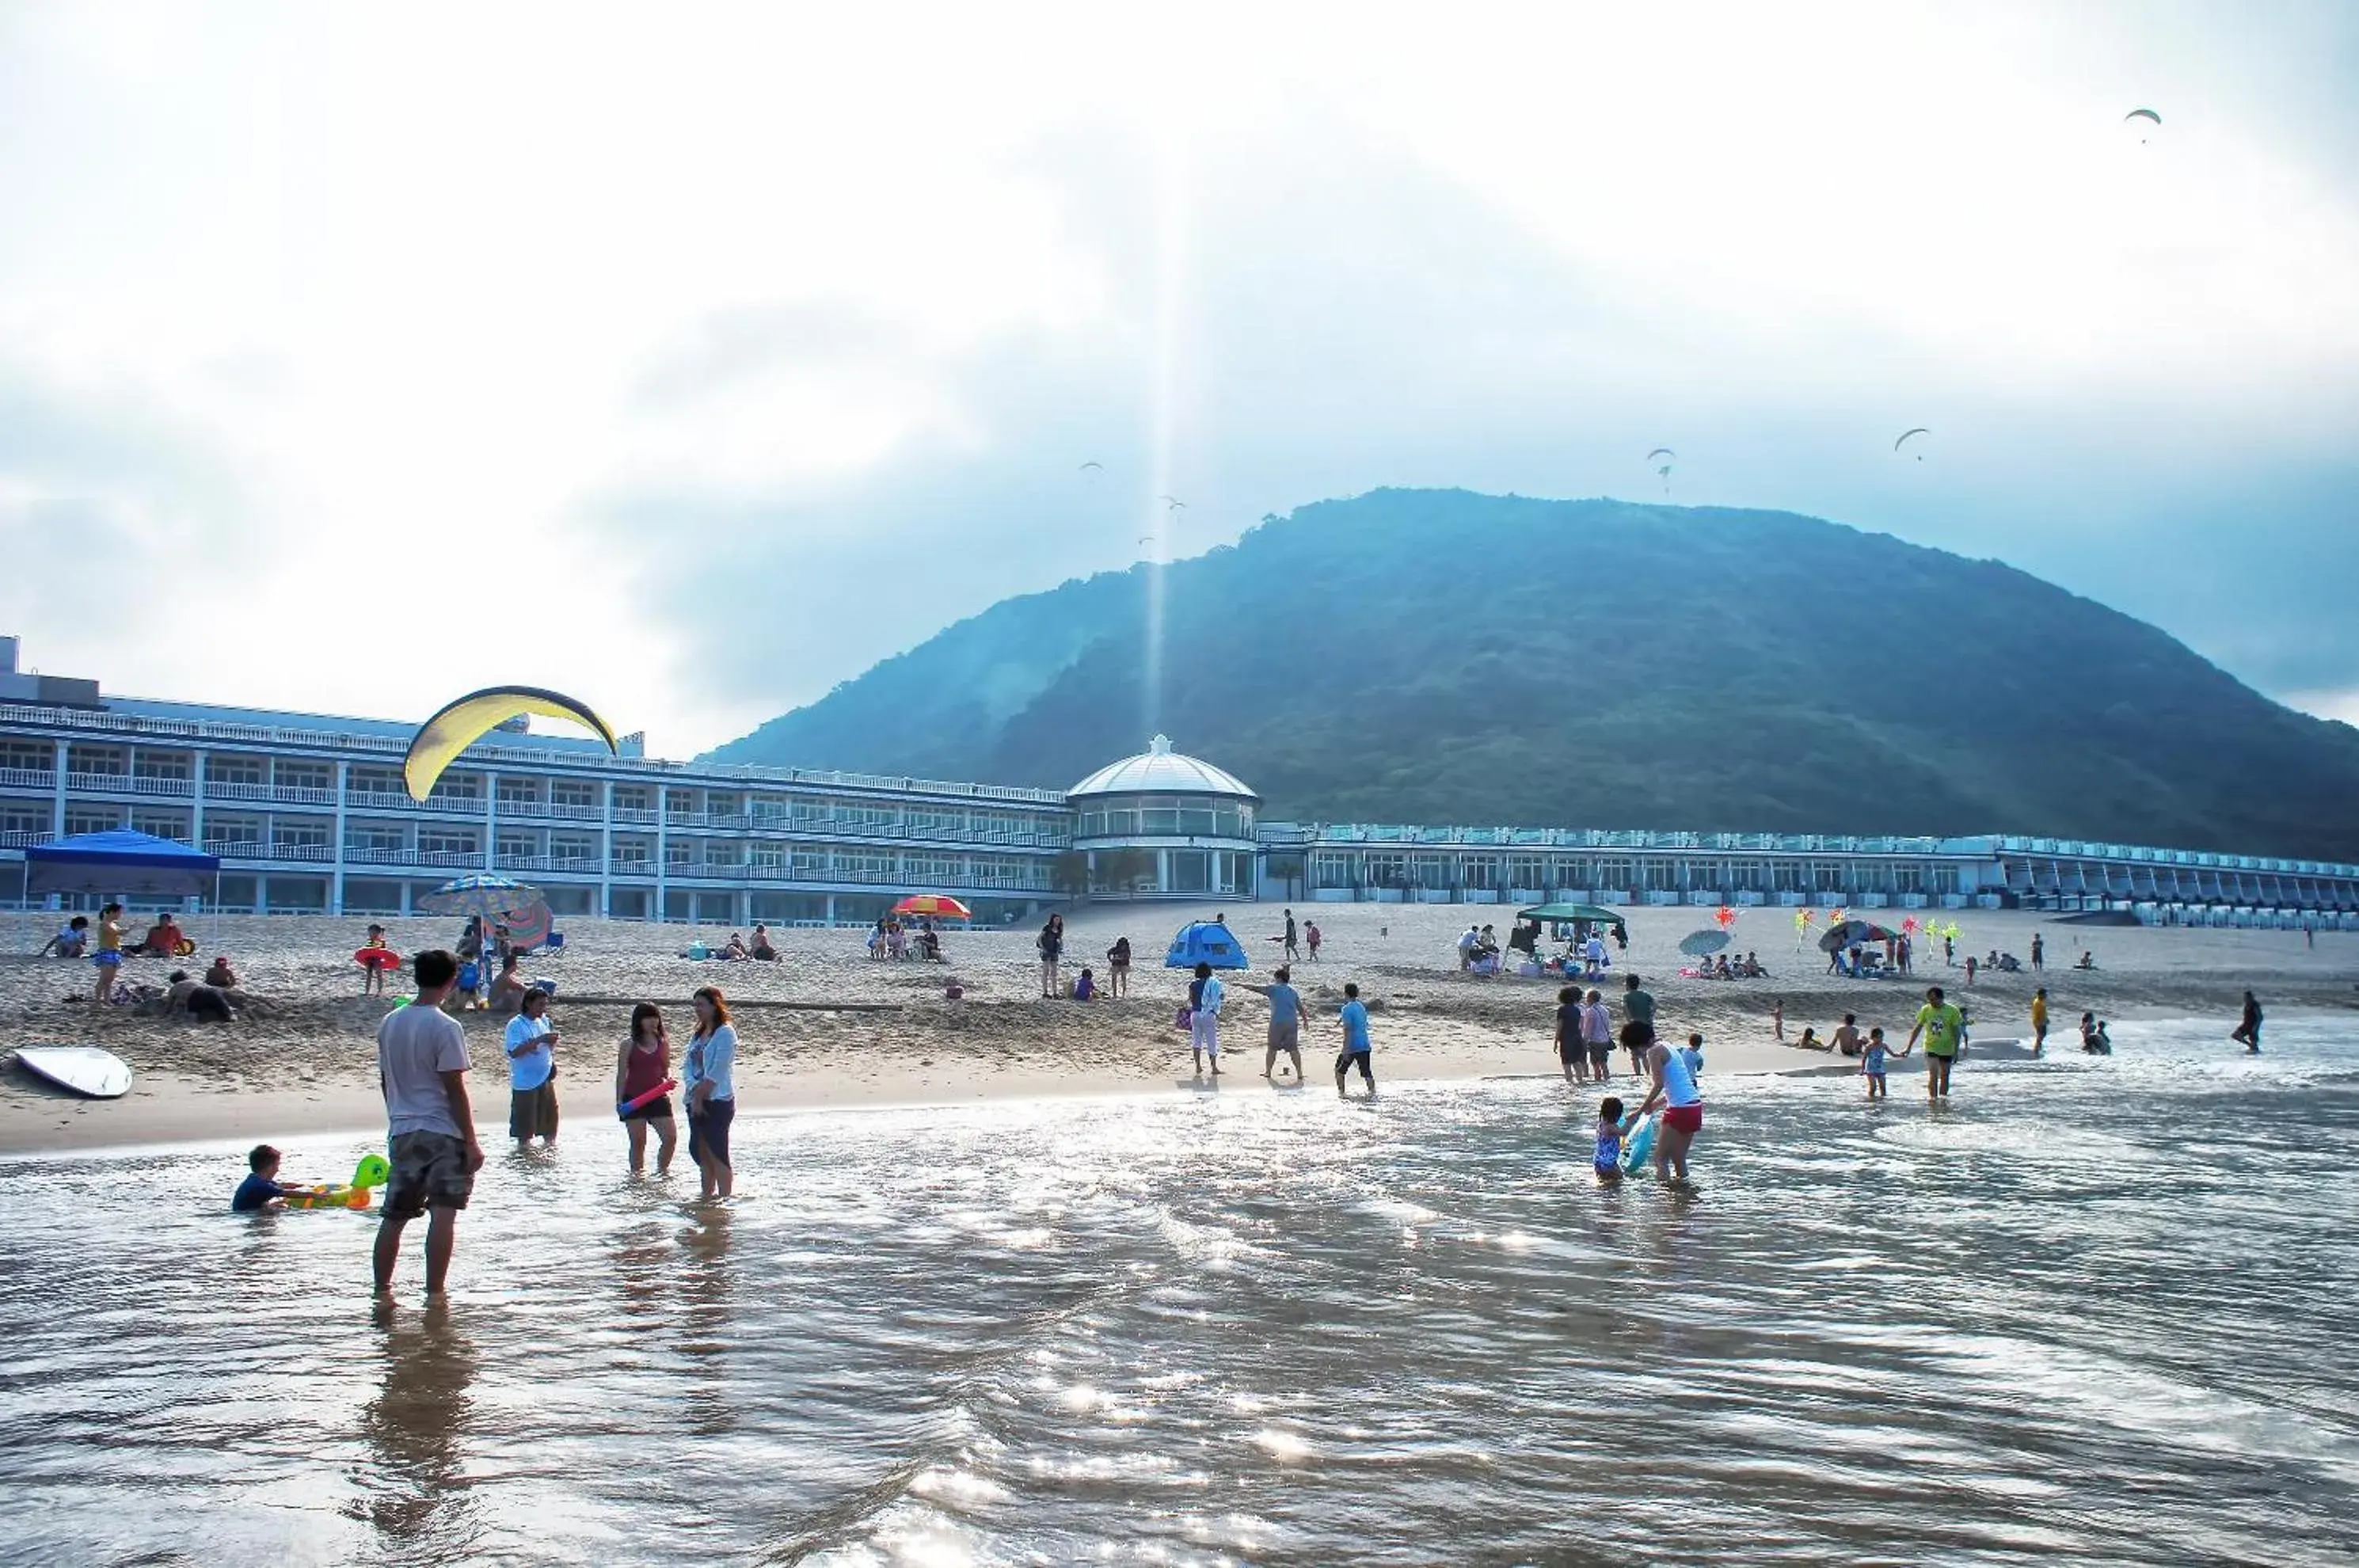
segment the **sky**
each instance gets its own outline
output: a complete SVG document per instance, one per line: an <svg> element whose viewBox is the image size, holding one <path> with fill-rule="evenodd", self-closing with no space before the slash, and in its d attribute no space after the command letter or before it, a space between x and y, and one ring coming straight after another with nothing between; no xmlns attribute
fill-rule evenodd
<svg viewBox="0 0 2359 1568"><path fill-rule="evenodd" d="M138 695L409 718L493 681L556 686L674 757L729 739L1006 595L1228 542L1267 513L1391 485L1790 509L2020 567L2160 626L2261 691L2311 712L2359 721L2359 6L2322 4L1033 6L49 5L0 0L0 629L23 635L27 664ZM1482 540L1505 571L1535 541Z"/></svg>

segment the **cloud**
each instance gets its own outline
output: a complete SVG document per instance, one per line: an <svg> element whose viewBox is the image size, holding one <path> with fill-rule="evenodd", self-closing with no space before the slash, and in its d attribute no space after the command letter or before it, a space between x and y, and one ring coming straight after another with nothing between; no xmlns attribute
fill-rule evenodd
<svg viewBox="0 0 2359 1568"><path fill-rule="evenodd" d="M1265 513L1388 484L1660 498L1646 451L1678 447L1670 500L1802 511L2018 564L2156 621L2270 691L2359 689L2359 653L2338 589L2352 581L2350 432L2359 419L2359 133L2346 88L2359 23L2333 5L2233 18L2186 7L1784 8L1463 7L1440 27L1351 10L1210 8L1188 18L1024 10L947 18L920 40L888 16L699 10L659 30L577 8L359 13L13 14L0 63L0 539L14 568L0 601L38 656L158 693L419 713L484 670L578 689L675 752L719 740L1011 592L1226 540ZM70 539L115 553L107 593L86 588ZM228 564L240 618L179 574ZM2141 148L2118 116L2140 101L2163 109L2166 133ZM1924 463L1892 458L1892 434L1932 426ZM454 626L501 609L495 655ZM1543 541L1473 540L1503 570Z"/></svg>

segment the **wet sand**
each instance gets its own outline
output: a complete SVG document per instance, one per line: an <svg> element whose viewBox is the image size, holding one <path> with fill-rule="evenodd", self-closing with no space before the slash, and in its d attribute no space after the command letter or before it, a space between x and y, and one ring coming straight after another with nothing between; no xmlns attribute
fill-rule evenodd
<svg viewBox="0 0 2359 1568"><path fill-rule="evenodd" d="M726 964L676 956L691 940L726 941L727 930L574 920L563 956L526 962L524 974L556 980L561 1092L571 1127L605 1135L614 1058L634 1001L658 1002L685 1038L690 991L711 983L742 1004L740 1101L745 1115L810 1106L929 1104L1072 1094L1204 1092L1191 1074L1186 1036L1172 1021L1187 976L1159 966L1170 932L1198 910L1179 906L1091 908L1069 915L1068 953L1104 976L1103 951L1126 932L1140 958L1128 998L1086 1005L1041 998L1031 927L948 934L948 964L870 961L859 931L776 931L780 962ZM119 1102L86 1102L50 1090L12 1065L0 1073L0 1154L214 1138L239 1141L372 1127L382 1115L374 1080L374 1032L388 1004L363 996L352 955L366 922L331 917L199 919L189 927L204 960L224 948L264 1009L221 1026L89 1004L90 964L26 957L56 926L50 916L0 914L0 1045L89 1042L118 1053L136 1071L134 1090ZM2028 1035L2026 1009L2035 984L2049 986L2053 1034L2070 1038L2082 1008L2114 1019L2217 1016L2223 1038L2247 985L2273 1013L2359 1007L2359 934L2268 931L2075 927L2021 912L1959 911L1959 957L1996 948L2027 957L2032 931L2045 932L2050 964L2044 974L1965 975L1920 953L1914 981L1851 981L1826 975L1824 955L1799 948L1788 913L1757 909L1739 918L1734 948L1756 950L1775 978L1734 983L1679 978L1679 939L1711 922L1707 909L1629 909L1631 944L1601 987L1618 999L1621 975L1635 967L1657 996L1664 1032L1703 1031L1710 1073L1820 1070L1842 1063L1775 1041L1768 1015L1782 997L1789 1041L1808 1024L1825 1035L1846 1009L1904 1038L1925 984L1942 983L1969 1006L1983 1047ZM1304 1043L1312 1084L1328 1083L1343 983L1356 980L1372 1005L1380 1082L1550 1073L1555 981L1462 975L1452 943L1470 920L1507 928L1513 910L1498 906L1300 905L1326 936L1321 961L1295 971L1316 1015ZM1257 994L1278 956L1279 904L1224 906L1256 957L1224 1012L1224 1092L1260 1093L1266 1012ZM479 1123L495 1131L506 1118L495 1018L467 1014ZM457 921L393 921L388 939L404 954L454 938ZM123 979L160 988L173 964L135 958ZM2084 946L2097 956L2093 973L2068 967ZM967 989L962 1003L942 999L951 975Z"/></svg>

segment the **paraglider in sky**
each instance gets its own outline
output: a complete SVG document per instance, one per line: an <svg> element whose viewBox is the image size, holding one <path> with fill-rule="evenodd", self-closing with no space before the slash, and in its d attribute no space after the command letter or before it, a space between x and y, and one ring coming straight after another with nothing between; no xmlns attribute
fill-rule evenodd
<svg viewBox="0 0 2359 1568"><path fill-rule="evenodd" d="M1161 497L1167 502L1167 510L1185 509L1186 504L1169 496Z"/></svg>
<svg viewBox="0 0 2359 1568"><path fill-rule="evenodd" d="M1665 490L1668 495L1668 480L1672 471L1672 465L1678 454L1670 448L1657 448L1647 453L1647 462L1651 465L1657 463L1658 459L1663 460L1655 470L1658 477L1666 481Z"/></svg>
<svg viewBox="0 0 2359 1568"><path fill-rule="evenodd" d="M1086 461L1079 465L1081 471L1093 471L1103 472L1103 464L1094 461Z"/></svg>
<svg viewBox="0 0 2359 1568"><path fill-rule="evenodd" d="M1930 435L1930 430L1919 427L1904 431L1894 442L1893 449L1897 454L1912 437ZM1923 455L1921 450L1916 453L1918 462L1923 461Z"/></svg>
<svg viewBox="0 0 2359 1568"><path fill-rule="evenodd" d="M447 766L477 739L504 722L528 713L569 720L592 731L616 755L620 745L608 724L583 702L560 693L534 687L505 686L473 691L447 704L421 725L413 737L404 761L404 780L411 799L423 805Z"/></svg>
<svg viewBox="0 0 2359 1568"><path fill-rule="evenodd" d="M2158 114L2148 108L2140 107L2133 110L2124 116L2124 124L2139 123L2141 145L2145 145L2147 140L2144 131L2147 124L2158 127L2162 124Z"/></svg>

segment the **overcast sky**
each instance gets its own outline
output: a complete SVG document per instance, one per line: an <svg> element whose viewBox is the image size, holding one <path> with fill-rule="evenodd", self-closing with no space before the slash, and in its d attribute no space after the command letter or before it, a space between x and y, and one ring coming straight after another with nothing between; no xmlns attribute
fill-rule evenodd
<svg viewBox="0 0 2359 1568"><path fill-rule="evenodd" d="M2359 5L1467 6L867 7L29 5L0 0L0 631L21 631L29 662L129 693L410 717L494 679L560 686L676 756L726 739L1008 593L1230 539L1264 514L1389 484L1660 500L1647 450L1676 448L1670 500L1792 509L2019 565L2160 625L2266 692L2359 720ZM1531 541L1480 540L1506 572Z"/></svg>

